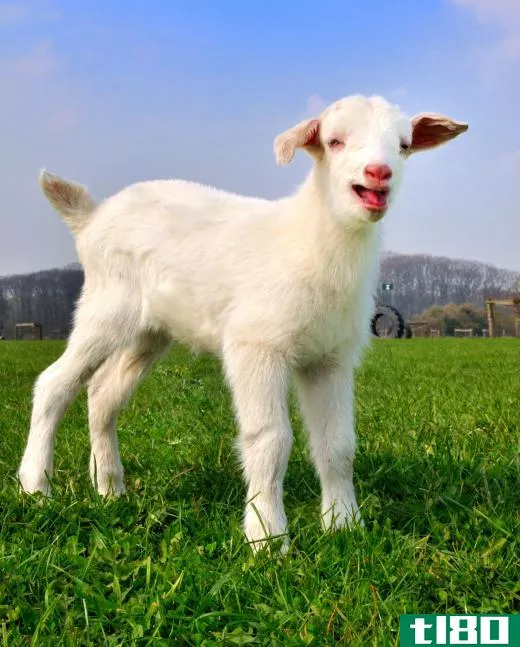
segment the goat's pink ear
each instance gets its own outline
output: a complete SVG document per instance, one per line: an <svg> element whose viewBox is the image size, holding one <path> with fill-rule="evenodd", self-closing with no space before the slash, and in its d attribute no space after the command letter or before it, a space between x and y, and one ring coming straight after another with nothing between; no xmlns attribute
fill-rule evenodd
<svg viewBox="0 0 520 647"><path fill-rule="evenodd" d="M468 124L455 121L441 114L435 113L420 113L412 118L411 122L412 128L412 142L409 150L411 153L431 149L447 142L468 130Z"/></svg>
<svg viewBox="0 0 520 647"><path fill-rule="evenodd" d="M292 128L284 132L277 136L274 142L274 149L277 163L281 165L288 164L293 159L296 148L304 148L311 154L315 155L322 149L319 137L320 123L318 119L311 119L300 122Z"/></svg>

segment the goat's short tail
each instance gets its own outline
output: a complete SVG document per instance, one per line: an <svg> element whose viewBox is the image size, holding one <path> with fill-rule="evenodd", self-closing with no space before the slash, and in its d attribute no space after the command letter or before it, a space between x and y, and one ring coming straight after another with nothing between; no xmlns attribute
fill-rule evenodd
<svg viewBox="0 0 520 647"><path fill-rule="evenodd" d="M96 203L84 187L76 183L65 180L44 170L40 174L39 181L45 195L54 208L58 211L74 235L79 233L89 221L89 215L93 212L96 207Z"/></svg>

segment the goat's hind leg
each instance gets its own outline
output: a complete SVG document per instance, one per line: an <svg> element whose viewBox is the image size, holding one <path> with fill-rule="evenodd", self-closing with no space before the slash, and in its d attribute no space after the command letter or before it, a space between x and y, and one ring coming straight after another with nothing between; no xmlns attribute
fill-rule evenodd
<svg viewBox="0 0 520 647"><path fill-rule="evenodd" d="M89 425L91 444L90 467L91 480L101 495L119 495L125 492L123 477L124 473L119 452L116 425L118 415L139 383L143 379L155 362L169 346L169 339L161 334L154 335L150 334L129 347L117 352L106 360L93 376L88 388Z"/></svg>
<svg viewBox="0 0 520 647"><path fill-rule="evenodd" d="M121 338L116 336L106 322L98 322L80 318L71 335L66 349L60 358L40 374L35 383L30 429L26 446L19 469L18 475L22 489L30 493L41 492L49 495L53 466L53 450L56 430L67 408L73 400L82 386L120 343Z"/></svg>

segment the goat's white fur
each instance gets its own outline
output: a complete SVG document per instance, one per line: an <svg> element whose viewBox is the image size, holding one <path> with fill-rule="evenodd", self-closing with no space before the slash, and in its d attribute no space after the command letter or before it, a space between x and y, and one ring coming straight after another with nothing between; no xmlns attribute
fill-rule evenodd
<svg viewBox="0 0 520 647"><path fill-rule="evenodd" d="M286 399L290 377L294 375L309 436L312 457L322 483L322 520L326 528L336 528L360 517L352 480L355 445L353 394L353 371L368 340L380 246L379 216L367 211L351 188L352 183L363 183L363 168L370 163L386 163L392 168L392 195L398 185L404 160L413 151L433 147L461 133L468 127L440 115L420 115L411 120L381 98L353 96L336 102L317 118L299 124L274 140L278 163L289 163L297 147L304 148L315 160L312 171L292 196L275 201L244 197L184 181L155 181L134 184L96 206L84 188L43 171L39 179L44 193L72 230L86 278L75 312L74 326L64 354L37 378L28 442L18 474L25 491L50 493L55 432L62 415L82 385L89 380L88 396L91 445L90 474L101 495L124 493L123 474L115 427L117 415L141 378L174 340L220 355L231 390L240 430L238 447L248 488L244 522L245 535L252 544L260 547L269 536L286 536L287 526L283 503L283 481L292 442ZM330 150L326 143L333 137L342 139L342 149ZM405 155L399 147L403 139L412 145Z"/></svg>

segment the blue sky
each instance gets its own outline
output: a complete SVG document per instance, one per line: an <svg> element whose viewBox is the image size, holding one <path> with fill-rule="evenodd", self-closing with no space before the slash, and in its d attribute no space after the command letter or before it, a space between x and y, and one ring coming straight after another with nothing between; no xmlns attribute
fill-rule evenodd
<svg viewBox="0 0 520 647"><path fill-rule="evenodd" d="M398 0L298 2L250 1L146 1L22 0L7 3L0 1L0 192L1 200L0 275L60 266L77 259L69 232L41 195L36 180L41 167L86 184L99 199L136 180L170 177L182 177L253 195L275 198L289 193L309 169L310 159L300 154L288 168L277 167L271 150L275 135L336 99L352 93L380 94L400 104L410 115L420 111L438 111L471 124L468 133L446 147L412 157L399 195L385 222L385 248L406 253L427 253L480 260L520 271L520 215L517 186L520 182L520 109L520 2L513 0Z"/></svg>

